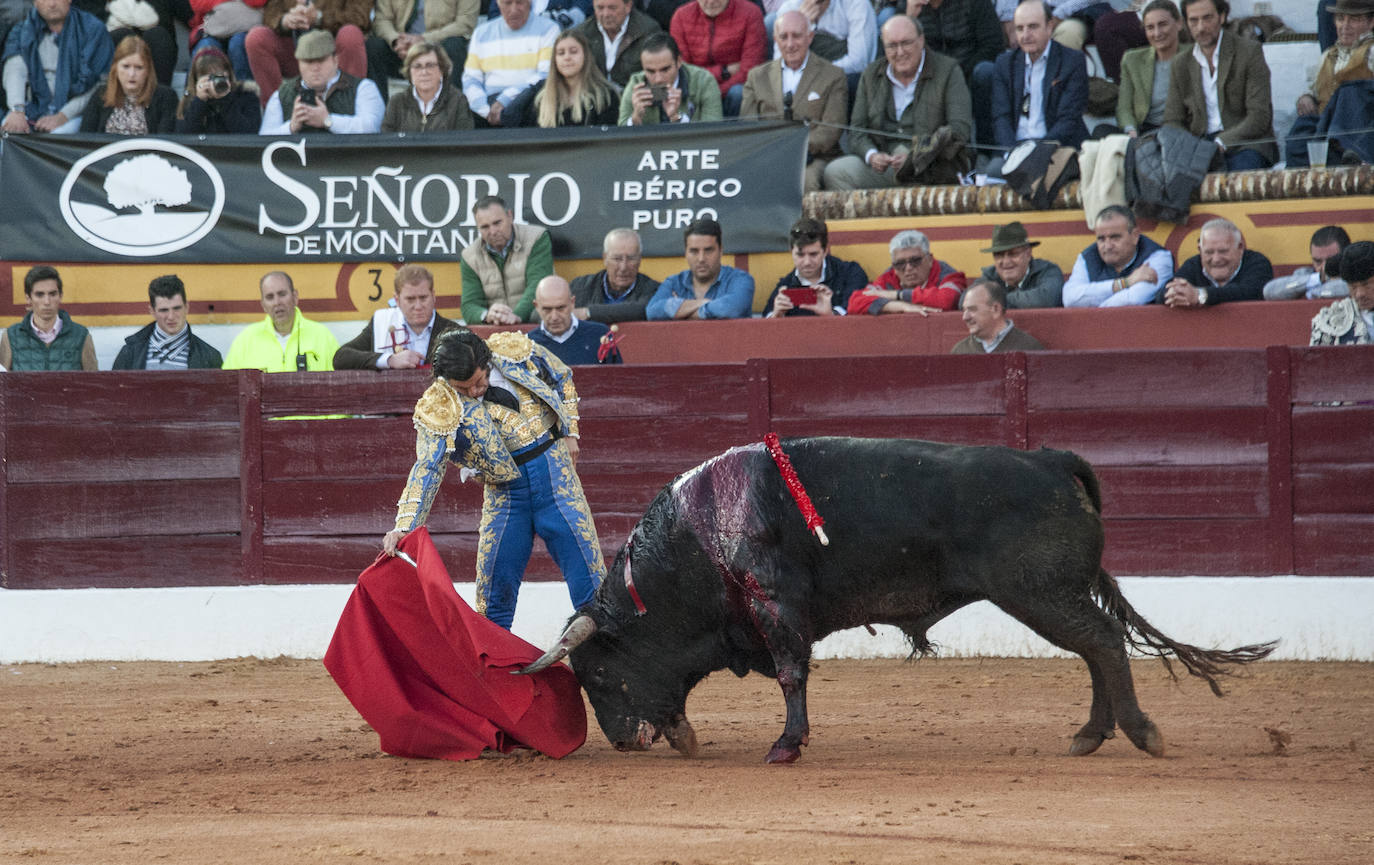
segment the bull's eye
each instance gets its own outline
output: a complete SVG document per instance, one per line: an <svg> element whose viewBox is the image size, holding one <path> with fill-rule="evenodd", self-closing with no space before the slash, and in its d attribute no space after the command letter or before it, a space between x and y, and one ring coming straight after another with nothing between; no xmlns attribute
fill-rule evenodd
<svg viewBox="0 0 1374 865"><path fill-rule="evenodd" d="M628 687L628 683L622 680L620 687L623 693L628 693L629 688Z"/></svg>

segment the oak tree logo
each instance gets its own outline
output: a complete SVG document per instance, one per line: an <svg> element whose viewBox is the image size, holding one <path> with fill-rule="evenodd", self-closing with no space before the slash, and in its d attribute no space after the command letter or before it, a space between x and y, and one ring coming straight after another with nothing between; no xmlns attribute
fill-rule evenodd
<svg viewBox="0 0 1374 865"><path fill-rule="evenodd" d="M224 182L210 160L190 148L172 142L149 139L130 139L99 148L76 162L65 178L59 197L62 216L70 228L86 242L106 252L139 257L162 255L189 247L214 229L224 205Z"/></svg>

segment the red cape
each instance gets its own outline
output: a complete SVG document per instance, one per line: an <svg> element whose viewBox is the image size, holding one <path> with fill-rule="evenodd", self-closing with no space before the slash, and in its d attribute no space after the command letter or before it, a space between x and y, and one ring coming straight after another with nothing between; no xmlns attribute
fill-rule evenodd
<svg viewBox="0 0 1374 865"><path fill-rule="evenodd" d="M540 657L542 651L476 613L459 597L426 529L420 527L399 544L419 565L382 555L362 575L343 612L323 661L328 671L363 718L379 733L381 750L397 756L460 760L477 758L486 747L506 753L518 747L532 748L559 759L579 748L586 738L586 713L577 680L571 670L560 663L530 677L510 674Z"/></svg>

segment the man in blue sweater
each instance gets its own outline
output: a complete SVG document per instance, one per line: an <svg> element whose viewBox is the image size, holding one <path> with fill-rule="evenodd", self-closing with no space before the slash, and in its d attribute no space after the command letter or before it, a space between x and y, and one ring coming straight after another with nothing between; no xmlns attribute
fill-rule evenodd
<svg viewBox="0 0 1374 865"><path fill-rule="evenodd" d="M568 366L604 363L619 364L622 360L618 349L611 349L603 361L599 356L599 347L610 335L610 327L599 322L579 319L575 314L574 300L569 283L560 276L552 275L542 279L536 286L534 308L541 321L541 326L529 333L530 339L547 349Z"/></svg>

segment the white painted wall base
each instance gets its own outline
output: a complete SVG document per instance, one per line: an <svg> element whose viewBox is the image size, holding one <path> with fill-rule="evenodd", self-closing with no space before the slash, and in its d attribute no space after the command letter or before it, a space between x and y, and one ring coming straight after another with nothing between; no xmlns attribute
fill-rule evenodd
<svg viewBox="0 0 1374 865"><path fill-rule="evenodd" d="M352 586L309 586L56 590L0 590L0 663L118 660L198 661L244 656L321 658ZM1124 593L1139 612L1172 638L1204 647L1227 647L1281 638L1275 659L1374 661L1374 630L1368 626L1374 607L1374 579L1299 577L1241 578L1139 578L1121 578ZM1065 655L988 603L980 603L960 611L933 628L929 635L945 656L1051 657ZM572 609L564 586L554 583L524 585L513 631L538 646L554 642ZM816 646L817 658L903 657L908 651L903 636L893 628L879 626L876 638L860 628L831 635ZM470 583L456 586L467 603L473 602L474 586Z"/></svg>

